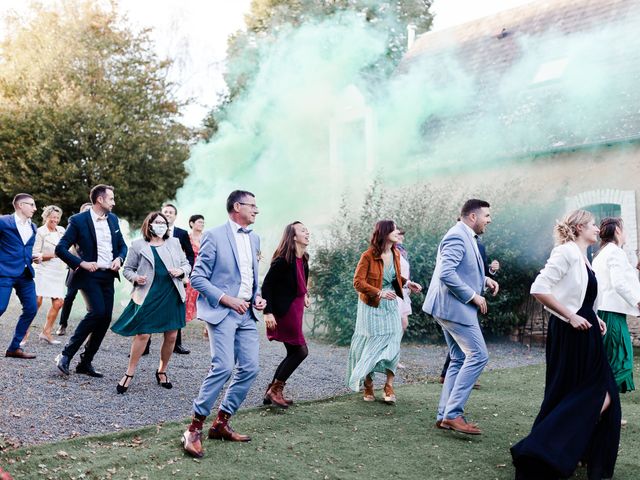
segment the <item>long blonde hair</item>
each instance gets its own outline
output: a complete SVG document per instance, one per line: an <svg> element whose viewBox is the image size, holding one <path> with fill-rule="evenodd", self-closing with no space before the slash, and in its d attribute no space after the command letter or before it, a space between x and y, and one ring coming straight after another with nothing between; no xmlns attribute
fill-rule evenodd
<svg viewBox="0 0 640 480"><path fill-rule="evenodd" d="M561 245L571 241L575 241L578 236L578 225L585 225L594 220L594 215L589 211L578 209L569 213L560 221L556 221L556 224L554 228L554 237L556 245Z"/></svg>

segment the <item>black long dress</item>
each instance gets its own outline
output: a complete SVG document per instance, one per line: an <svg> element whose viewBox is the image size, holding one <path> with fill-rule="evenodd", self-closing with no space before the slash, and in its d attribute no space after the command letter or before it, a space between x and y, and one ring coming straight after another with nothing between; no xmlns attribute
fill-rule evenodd
<svg viewBox="0 0 640 480"><path fill-rule="evenodd" d="M597 283L594 273L586 266L588 273L588 286L583 304L577 313L591 323L591 328L585 331L576 329L566 322L552 315L550 319L546 347L546 384L543 402L530 434L510 449L516 470L516 480L547 480L570 477L575 470L579 461L586 462L589 480L600 480L612 477L617 457L620 435L621 408L617 387L604 348L602 337L593 305L597 295ZM607 391L612 399L609 408L599 416Z"/></svg>

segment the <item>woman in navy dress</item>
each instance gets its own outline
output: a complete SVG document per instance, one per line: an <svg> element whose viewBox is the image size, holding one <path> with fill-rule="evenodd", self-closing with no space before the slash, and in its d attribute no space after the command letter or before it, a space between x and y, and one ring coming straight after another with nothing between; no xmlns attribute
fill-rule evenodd
<svg viewBox="0 0 640 480"><path fill-rule="evenodd" d="M282 342L286 349L286 356L277 368L272 381L267 388L264 398L264 404L272 404L281 408L286 408L293 402L284 398L283 391L286 381L308 355L308 350L302 328L304 308L309 306L309 298L307 294L307 284L309 272L307 248L309 244L309 230L300 222L294 222L286 226L281 240L273 256L271 266L265 277L262 287L262 296L267 302L264 313L268 339Z"/></svg>
<svg viewBox="0 0 640 480"><path fill-rule="evenodd" d="M595 244L598 238L598 230L592 214L581 209L568 214L555 228L557 244L546 264L531 287L531 293L551 312L546 345L546 383L543 402L530 434L510 449L516 469L516 480L547 480L571 477L579 462L586 463L589 480L603 480L613 476L619 446L621 411L618 391L605 351L602 337L606 332L606 325L596 314L597 282L586 255L588 246Z"/></svg>

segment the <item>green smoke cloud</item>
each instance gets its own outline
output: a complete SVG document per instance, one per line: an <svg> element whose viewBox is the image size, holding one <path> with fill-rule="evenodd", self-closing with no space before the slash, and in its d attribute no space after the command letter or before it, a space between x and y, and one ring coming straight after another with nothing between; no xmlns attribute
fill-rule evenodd
<svg viewBox="0 0 640 480"><path fill-rule="evenodd" d="M188 164L190 175L178 196L179 207L191 213L204 213L210 226L225 219L224 199L236 187L253 191L262 210L256 226L272 247L286 223L297 219L320 229L337 215L342 195L346 194L348 201L358 203L374 176L391 187L424 182L443 172L450 174L462 169L482 168L502 162L518 161L544 151L596 144L614 133L622 139L632 130L628 118L638 107L637 68L627 65L635 56L639 15L637 9L625 17L568 35L552 27L544 33L524 34L515 29L504 39L487 36L486 42L511 42L518 58L501 69L486 63L492 58L469 59L466 45L453 43L430 54L406 59L392 78L373 75L369 66L382 60L387 39L360 16L347 13L282 30L274 40L261 48L258 75L242 97L234 102L213 141L195 146ZM418 40L429 42L429 34ZM364 140L370 138L370 150Z"/></svg>

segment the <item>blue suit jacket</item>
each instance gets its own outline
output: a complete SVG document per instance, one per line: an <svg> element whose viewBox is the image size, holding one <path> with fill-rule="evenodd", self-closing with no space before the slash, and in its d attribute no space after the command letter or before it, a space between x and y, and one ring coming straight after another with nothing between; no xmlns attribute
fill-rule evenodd
<svg viewBox="0 0 640 480"><path fill-rule="evenodd" d="M81 261L93 262L97 261L98 257L96 234L90 211L87 211L70 216L66 231L56 247L55 252L57 256L65 262L74 273L73 278L66 283L79 287L85 275L90 273L85 270L79 268ZM112 243L113 259L121 258L123 265L128 250L120 229L118 219L114 214L108 213L107 220L110 230ZM76 245L77 256L71 253L69 247ZM113 272L114 277L120 278L118 272Z"/></svg>
<svg viewBox="0 0 640 480"><path fill-rule="evenodd" d="M17 277L21 276L27 265L33 277L35 274L32 264L32 253L35 240L36 226L31 222L33 234L25 246L16 225L14 214L0 216L0 277Z"/></svg>
<svg viewBox="0 0 640 480"><path fill-rule="evenodd" d="M482 295L486 280L483 259L474 246L476 241L463 223L459 222L448 231L439 245L436 265L423 306L423 311L435 317L466 325L471 325L477 323L477 306L470 302L474 294Z"/></svg>
<svg viewBox="0 0 640 480"><path fill-rule="evenodd" d="M198 318L214 325L218 324L232 311L219 302L223 294L237 297L241 284L241 278L238 253L234 235L228 222L203 233L198 256L190 279L192 287L200 293L197 302L197 314ZM251 301L252 305L259 292L258 285L258 254L260 250L260 241L258 236L252 232L249 235L253 253L253 269L254 279ZM257 320L252 309L250 314Z"/></svg>

